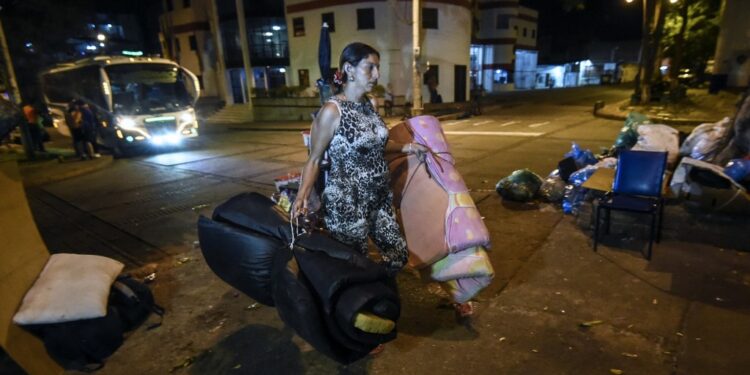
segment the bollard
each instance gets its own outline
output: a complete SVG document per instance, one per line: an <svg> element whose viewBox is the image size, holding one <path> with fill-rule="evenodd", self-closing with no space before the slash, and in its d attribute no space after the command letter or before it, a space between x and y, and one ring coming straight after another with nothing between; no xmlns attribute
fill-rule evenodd
<svg viewBox="0 0 750 375"><path fill-rule="evenodd" d="M595 115L599 109L603 108L605 104L604 101L600 100L599 100L594 103L593 111Z"/></svg>

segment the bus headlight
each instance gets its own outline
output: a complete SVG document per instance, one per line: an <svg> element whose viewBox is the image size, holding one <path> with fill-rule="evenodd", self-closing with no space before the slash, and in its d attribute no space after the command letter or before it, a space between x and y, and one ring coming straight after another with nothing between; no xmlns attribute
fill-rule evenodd
<svg viewBox="0 0 750 375"><path fill-rule="evenodd" d="M117 125L121 128L127 130L132 130L136 128L136 123L134 119L129 117L120 117L119 119L118 117Z"/></svg>
<svg viewBox="0 0 750 375"><path fill-rule="evenodd" d="M189 123L191 123L195 121L195 117L194 113L190 112L188 112L180 115L180 120L182 124Z"/></svg>

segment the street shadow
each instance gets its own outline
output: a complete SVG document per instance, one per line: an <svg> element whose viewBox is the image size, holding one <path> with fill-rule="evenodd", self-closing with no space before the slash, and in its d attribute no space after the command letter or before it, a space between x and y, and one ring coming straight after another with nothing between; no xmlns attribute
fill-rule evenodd
<svg viewBox="0 0 750 375"><path fill-rule="evenodd" d="M398 322L398 332L414 336L429 337L433 339L449 341L467 341L477 339L480 335L474 328L475 321L465 319L461 320L457 319L454 309L448 300L429 292L425 283L417 276L404 273L398 276L399 291L401 299L401 315Z"/></svg>
<svg viewBox="0 0 750 375"><path fill-rule="evenodd" d="M212 348L206 351L197 357L190 370L191 374L199 375L206 374L299 374L304 373L304 368L300 350L292 341L292 332L288 330L282 331L272 327L260 325L250 325L225 338Z"/></svg>
<svg viewBox="0 0 750 375"><path fill-rule="evenodd" d="M515 211L525 211L540 210L540 203L537 201L523 202L519 202L503 199L501 199L501 203L504 208Z"/></svg>

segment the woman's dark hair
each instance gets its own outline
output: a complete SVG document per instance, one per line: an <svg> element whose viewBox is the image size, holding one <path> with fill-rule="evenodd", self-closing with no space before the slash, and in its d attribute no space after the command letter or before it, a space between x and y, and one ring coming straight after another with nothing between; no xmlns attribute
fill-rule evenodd
<svg viewBox="0 0 750 375"><path fill-rule="evenodd" d="M344 64L348 63L355 67L358 65L361 60L366 58L370 55L375 55L380 59L380 55L378 51L372 47L366 44L358 42L354 42L346 46L341 53L339 64L339 69L342 74L342 82L348 82L348 77L344 68Z"/></svg>

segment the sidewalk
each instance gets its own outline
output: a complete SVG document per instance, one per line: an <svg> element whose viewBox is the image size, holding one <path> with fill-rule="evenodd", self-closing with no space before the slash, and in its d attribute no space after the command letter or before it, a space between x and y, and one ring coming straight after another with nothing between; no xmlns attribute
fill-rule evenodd
<svg viewBox="0 0 750 375"><path fill-rule="evenodd" d="M684 102L671 105L655 103L646 106L640 105L636 106L630 105L629 99L614 103L605 103L605 107L594 110L594 115L601 118L624 121L628 114L633 111L645 114L655 123L671 125L697 125L703 123L717 122L725 117L732 117L736 111L736 104L742 95L723 91L716 95L709 95L705 89L689 89L687 98Z"/></svg>

